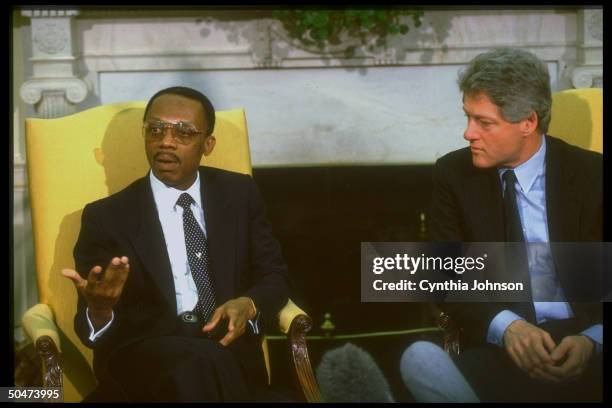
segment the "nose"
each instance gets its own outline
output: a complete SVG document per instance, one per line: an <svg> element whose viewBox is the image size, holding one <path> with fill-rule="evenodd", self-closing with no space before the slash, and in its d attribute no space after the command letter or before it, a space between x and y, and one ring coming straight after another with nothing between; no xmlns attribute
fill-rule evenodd
<svg viewBox="0 0 612 408"><path fill-rule="evenodd" d="M474 140L478 139L479 136L477 131L476 126L473 120L468 119L468 123L463 135L464 139L470 142L474 141Z"/></svg>
<svg viewBox="0 0 612 408"><path fill-rule="evenodd" d="M174 145L176 144L174 136L174 132L173 128L169 127L164 127L163 132L163 136L161 140L160 139L160 143L162 146L167 145Z"/></svg>

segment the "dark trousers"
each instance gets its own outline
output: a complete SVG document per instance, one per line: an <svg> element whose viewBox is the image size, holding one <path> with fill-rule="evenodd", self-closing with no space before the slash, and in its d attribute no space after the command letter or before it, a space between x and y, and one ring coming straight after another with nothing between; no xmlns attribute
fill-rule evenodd
<svg viewBox="0 0 612 408"><path fill-rule="evenodd" d="M496 345L488 344L465 349L460 355L454 357L454 361L479 398L484 402L559 402L582 401L601 401L603 397L603 360L601 354L593 356L587 369L580 378L574 381L560 384L552 384L532 379L513 362L504 349ZM580 333L575 327L576 323L573 319L544 323L541 328L549 332L557 344L567 335Z"/></svg>
<svg viewBox="0 0 612 408"><path fill-rule="evenodd" d="M213 401L247 401L253 398L253 391L248 388L244 370L229 346L225 347L216 341L200 335L200 325L183 324L179 331L170 336L163 336L146 339L130 345L119 350L108 360L108 378L113 384L113 388L123 395L120 399L128 401L167 401L190 402ZM105 400L104 389L109 387L101 385L100 389L86 400Z"/></svg>

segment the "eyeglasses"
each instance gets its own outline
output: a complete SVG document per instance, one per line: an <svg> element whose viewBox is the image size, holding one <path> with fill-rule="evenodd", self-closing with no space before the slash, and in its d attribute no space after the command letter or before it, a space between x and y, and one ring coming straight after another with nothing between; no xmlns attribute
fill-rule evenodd
<svg viewBox="0 0 612 408"><path fill-rule="evenodd" d="M197 136L203 133L191 125L183 122L172 123L157 121L155 122L145 122L143 125L143 134L146 140L155 142L163 139L165 134L165 129L169 127L172 131L173 140L180 144L187 145L191 143Z"/></svg>

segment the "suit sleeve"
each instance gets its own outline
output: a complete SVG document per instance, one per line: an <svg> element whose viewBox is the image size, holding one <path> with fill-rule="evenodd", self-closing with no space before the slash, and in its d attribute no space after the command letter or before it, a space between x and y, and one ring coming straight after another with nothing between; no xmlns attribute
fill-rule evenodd
<svg viewBox="0 0 612 408"><path fill-rule="evenodd" d="M458 204L458 200L451 186L451 182L448 171L439 159L434 167L432 200L430 208L429 223L429 233L432 241L447 242L459 242L465 240L460 213L460 208Z"/></svg>
<svg viewBox="0 0 612 408"><path fill-rule="evenodd" d="M81 229L73 253L77 272L85 279L87 279L88 273L94 266L98 265L105 268L114 255L112 240L107 233L104 224L100 221L98 216L99 212L90 204L84 208L81 223ZM74 321L75 332L86 346L92 349L104 344L105 340L111 336L115 325L116 316L114 316L113 322L103 334L93 342L90 339L91 332L86 313L87 303L84 297L78 292L77 312Z"/></svg>
<svg viewBox="0 0 612 408"><path fill-rule="evenodd" d="M287 267L282 256L280 244L273 235L271 226L266 216L264 203L255 182L249 177L249 222L251 254L250 265L253 276L253 285L244 295L250 297L254 302L257 308L261 313L261 319L265 328L278 327L278 314L288 301L289 288Z"/></svg>
<svg viewBox="0 0 612 408"><path fill-rule="evenodd" d="M457 190L461 185L456 174L452 174L452 169L448 164L438 159L434 168L432 201L430 206L429 225L430 241L435 242L462 242L468 239L462 214L459 197L457 195ZM489 325L492 320L502 308L496 304L474 303L453 303L445 302L437 304L439 308L451 316L458 326L463 328L464 342L469 343L483 343L486 339Z"/></svg>

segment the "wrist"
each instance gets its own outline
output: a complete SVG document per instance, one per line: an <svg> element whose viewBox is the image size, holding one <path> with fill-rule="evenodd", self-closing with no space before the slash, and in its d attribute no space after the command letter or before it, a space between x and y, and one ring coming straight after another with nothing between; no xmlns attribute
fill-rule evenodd
<svg viewBox="0 0 612 408"><path fill-rule="evenodd" d="M95 328L99 328L107 323L112 319L113 313L113 309L102 308L98 309L88 306L87 312L90 319L92 323Z"/></svg>
<svg viewBox="0 0 612 408"><path fill-rule="evenodd" d="M257 316L257 310L256 306L254 302L251 297L246 297L246 299L248 299L250 306L249 320L251 320Z"/></svg>
<svg viewBox="0 0 612 408"><path fill-rule="evenodd" d="M588 344L588 346L587 346L590 352L592 352L594 351L596 347L596 343L593 339L588 336L584 334L580 334L579 337L582 337L585 344Z"/></svg>

